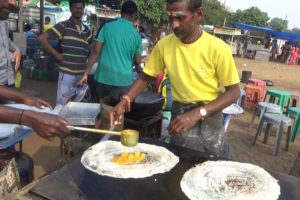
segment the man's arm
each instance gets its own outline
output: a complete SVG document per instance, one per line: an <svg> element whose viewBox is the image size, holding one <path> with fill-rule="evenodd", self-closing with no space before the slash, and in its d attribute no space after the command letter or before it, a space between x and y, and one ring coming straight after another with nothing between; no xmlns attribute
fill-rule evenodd
<svg viewBox="0 0 300 200"><path fill-rule="evenodd" d="M18 71L20 66L21 58L21 53L17 46L8 38L8 41L9 51L12 52L12 58L11 56L12 61L15 61L15 66L13 66L15 71Z"/></svg>
<svg viewBox="0 0 300 200"><path fill-rule="evenodd" d="M97 60L102 50L103 43L99 42L96 41L94 47L89 56L87 64L86 69L81 79L78 83L81 84L84 82L87 82L88 75L91 69L91 68L93 65Z"/></svg>
<svg viewBox="0 0 300 200"><path fill-rule="evenodd" d="M120 124L121 122L121 115L125 112L129 112L130 110L130 102L132 102L134 98L136 98L140 93L144 91L144 89L148 86L150 82L153 77L150 76L142 72L141 76L136 80L126 95L123 96L127 98L122 98L120 102L109 112L110 125L113 126L113 124Z"/></svg>
<svg viewBox="0 0 300 200"><path fill-rule="evenodd" d="M143 69L141 67L141 62L142 58L141 55L135 54L134 58L134 62L135 68L138 73L141 73Z"/></svg>
<svg viewBox="0 0 300 200"><path fill-rule="evenodd" d="M60 63L63 59L63 55L55 49L53 48L49 42L50 37L48 33L46 32L42 33L38 38L38 39L44 49L52 55L53 55L55 59L57 59Z"/></svg>
<svg viewBox="0 0 300 200"><path fill-rule="evenodd" d="M48 140L52 140L54 137L59 135L63 133L67 133L70 132L66 126L70 124L69 123L68 121L60 117L55 115L26 110L12 108L1 105L0 106L0 123L7 123L14 124L25 125L32 128L39 136Z"/></svg>
<svg viewBox="0 0 300 200"><path fill-rule="evenodd" d="M35 106L39 108L50 107L51 109L51 107L48 103L41 99L34 97L29 96L22 93L16 90L2 86L0 86L0 99L2 99L12 101L19 103L26 104L26 105Z"/></svg>
<svg viewBox="0 0 300 200"><path fill-rule="evenodd" d="M18 47L8 38L9 51L12 52L19 51Z"/></svg>

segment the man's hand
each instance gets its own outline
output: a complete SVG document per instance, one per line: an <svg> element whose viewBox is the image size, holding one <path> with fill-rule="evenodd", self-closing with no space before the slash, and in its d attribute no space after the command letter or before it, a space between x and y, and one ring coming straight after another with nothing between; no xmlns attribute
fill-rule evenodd
<svg viewBox="0 0 300 200"><path fill-rule="evenodd" d="M182 134L184 133L194 126L201 118L200 114L199 113L199 109L194 109L194 110L187 112L177 116L173 121L172 120L168 129L169 133L171 134L178 133Z"/></svg>
<svg viewBox="0 0 300 200"><path fill-rule="evenodd" d="M80 85L84 84L82 83L87 83L88 79L88 74L85 72L82 77L81 80L77 83Z"/></svg>
<svg viewBox="0 0 300 200"><path fill-rule="evenodd" d="M63 59L63 54L59 53L55 54L55 57L58 63L62 63Z"/></svg>
<svg viewBox="0 0 300 200"><path fill-rule="evenodd" d="M55 136L58 136L64 133L69 133L70 131L66 126L71 124L68 121L60 117L55 115L37 112L27 110L23 113L22 120L22 124L32 127L35 132L40 136L50 141L54 139Z"/></svg>
<svg viewBox="0 0 300 200"><path fill-rule="evenodd" d="M19 69L20 67L21 58L21 54L20 51L17 50L13 52L12 57L12 61L16 62L15 63L15 66L13 66L16 73Z"/></svg>
<svg viewBox="0 0 300 200"><path fill-rule="evenodd" d="M124 99L120 101L112 110L108 112L109 115L110 127L114 127L112 126L120 124L122 123L122 114L129 110L128 105L128 103Z"/></svg>
<svg viewBox="0 0 300 200"><path fill-rule="evenodd" d="M30 96L29 96L24 100L24 104L31 106L34 106L42 109L46 107L52 108L50 104L43 100L42 99Z"/></svg>

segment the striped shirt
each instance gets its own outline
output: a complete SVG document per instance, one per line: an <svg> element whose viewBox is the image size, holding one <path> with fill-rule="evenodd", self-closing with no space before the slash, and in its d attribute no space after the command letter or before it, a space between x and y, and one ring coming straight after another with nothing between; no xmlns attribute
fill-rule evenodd
<svg viewBox="0 0 300 200"><path fill-rule="evenodd" d="M79 75L84 73L86 66L87 59L90 51L89 45L92 41L92 34L88 27L82 24L82 27L77 26L71 19L58 23L51 28L47 32L51 39L55 38L59 40L60 49L63 55L63 60L59 67L60 71L68 74L75 75Z"/></svg>
<svg viewBox="0 0 300 200"><path fill-rule="evenodd" d="M8 36L9 34L9 26L8 21L4 21L0 20L0 85L9 85L14 84L14 66L12 66L11 59L12 53L18 50L17 46L12 42Z"/></svg>

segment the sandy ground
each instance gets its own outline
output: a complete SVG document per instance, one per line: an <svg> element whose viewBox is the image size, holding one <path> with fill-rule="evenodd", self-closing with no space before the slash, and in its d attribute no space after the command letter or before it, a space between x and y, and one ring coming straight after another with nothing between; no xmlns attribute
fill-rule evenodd
<svg viewBox="0 0 300 200"><path fill-rule="evenodd" d="M227 131L226 138L231 146L231 159L236 161L252 163L266 168L286 173L288 173L300 149L300 137L298 137L294 143L290 143L290 147L288 152L284 151L285 134L282 140L281 148L278 156L273 156L272 152L274 145L274 135L276 130L272 129L272 134L268 143L269 144L262 144L262 136L258 138L258 140L255 146L251 145L254 137L257 125L257 118L252 128L248 128L248 124L250 120L252 112L251 110L245 110L244 114L234 117L232 117ZM300 93L300 80L299 76L300 72L300 66L290 66L278 63L249 60L247 59L235 58L236 64L240 74L245 70L248 71L252 71L252 78L272 80L274 83L273 89L281 89L289 91L295 91ZM53 171L60 166L59 139L49 142L39 137L35 134L33 134L24 140L23 147L25 152L32 156L35 164L35 179L46 173ZM22 86L23 91L30 94L37 95L47 100L54 106L55 101L56 83L54 82L32 81L34 80L23 79ZM245 85L240 83L241 89Z"/></svg>

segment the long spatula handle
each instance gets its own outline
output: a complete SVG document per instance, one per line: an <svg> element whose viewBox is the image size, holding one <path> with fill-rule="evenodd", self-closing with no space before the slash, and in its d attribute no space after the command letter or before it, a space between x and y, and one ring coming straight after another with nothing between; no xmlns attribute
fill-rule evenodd
<svg viewBox="0 0 300 200"><path fill-rule="evenodd" d="M83 127L69 126L66 127L70 130L75 130L82 131L91 132L105 134L121 135L121 132L115 131L106 130L100 129L87 128Z"/></svg>

